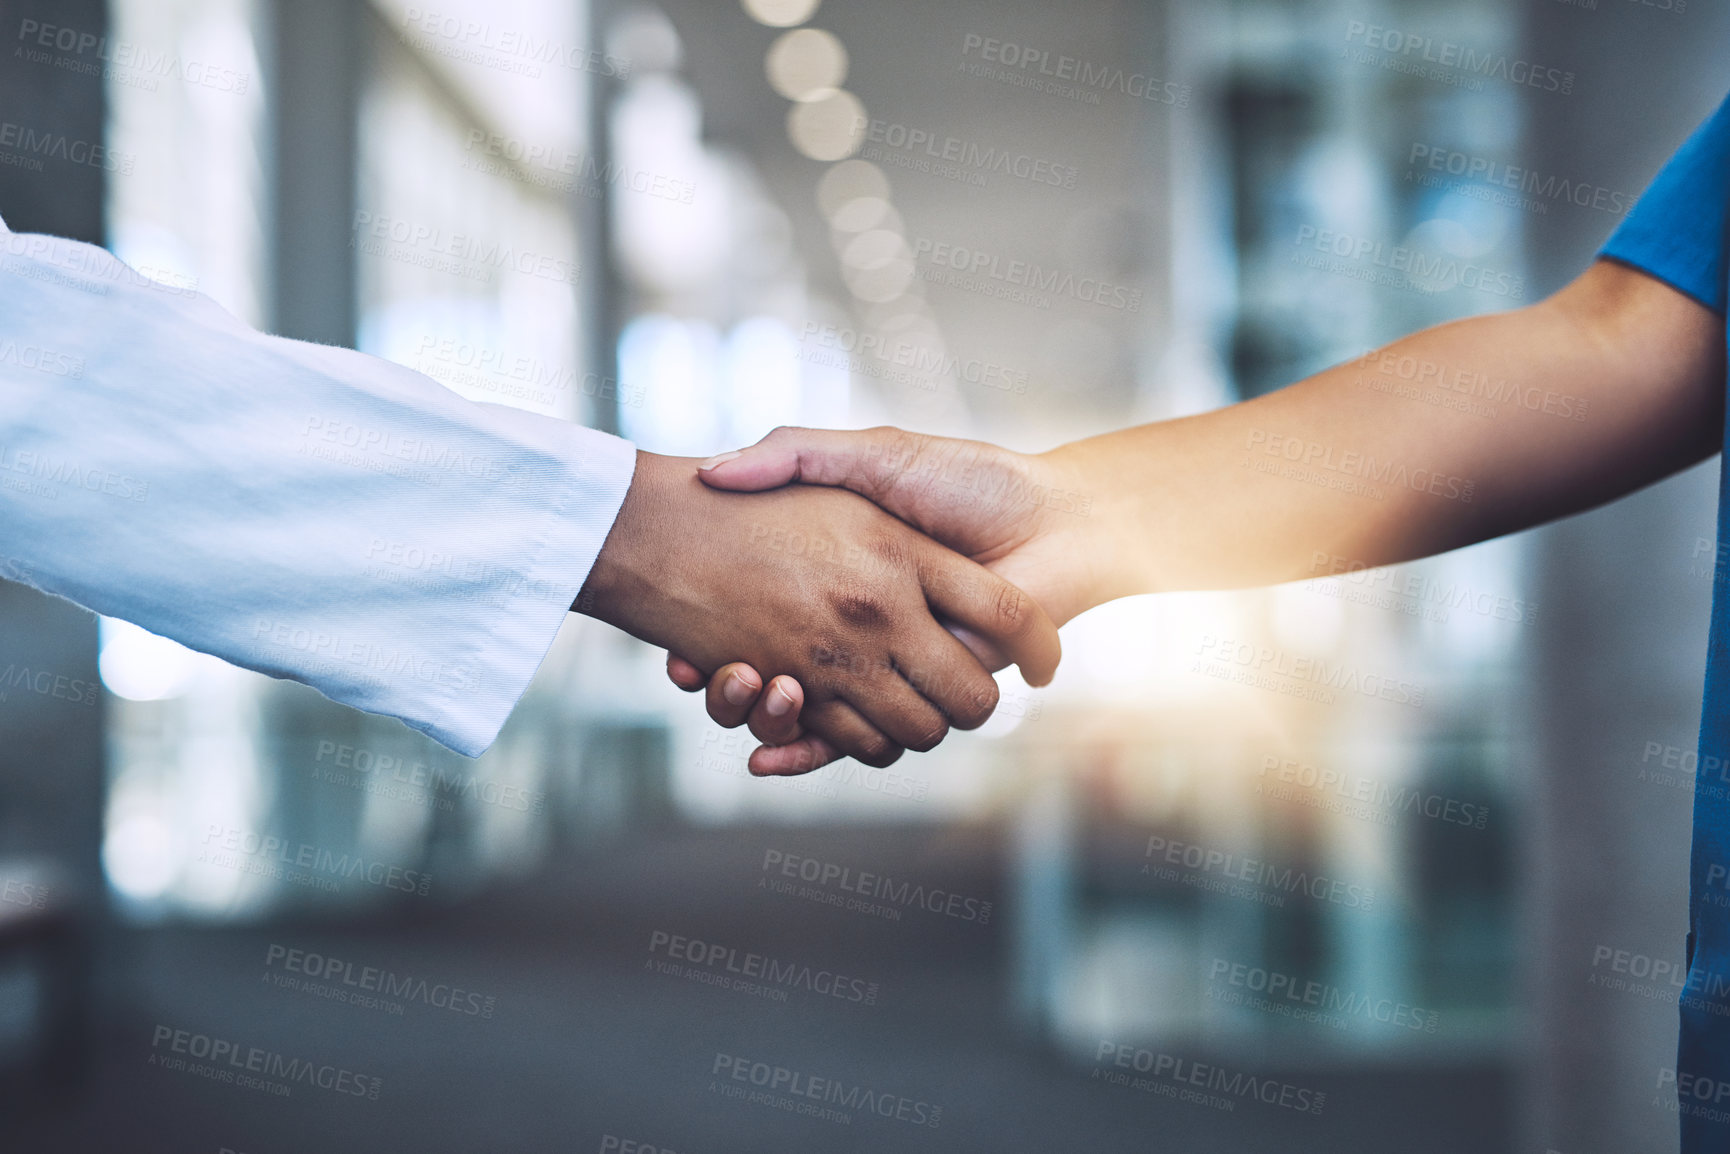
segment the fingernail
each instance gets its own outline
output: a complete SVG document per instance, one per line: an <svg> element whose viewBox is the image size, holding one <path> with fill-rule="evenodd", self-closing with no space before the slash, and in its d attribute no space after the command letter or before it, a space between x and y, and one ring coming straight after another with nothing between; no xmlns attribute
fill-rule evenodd
<svg viewBox="0 0 1730 1154"><path fill-rule="evenodd" d="M775 685L772 690L764 706L766 714L773 718L779 718L790 712L794 705L794 701L790 693L781 686Z"/></svg>
<svg viewBox="0 0 1730 1154"><path fill-rule="evenodd" d="M742 455L741 451L730 451L710 457L698 465L699 471L707 471L727 462L738 458Z"/></svg>
<svg viewBox="0 0 1730 1154"><path fill-rule="evenodd" d="M727 702L735 706L744 705L752 699L756 691L748 685L740 675L732 675L727 680L722 689L722 695Z"/></svg>

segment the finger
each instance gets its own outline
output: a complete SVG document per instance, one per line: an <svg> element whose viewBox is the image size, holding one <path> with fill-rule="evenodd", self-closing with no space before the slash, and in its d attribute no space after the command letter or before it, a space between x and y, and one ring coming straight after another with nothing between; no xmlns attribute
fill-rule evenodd
<svg viewBox="0 0 1730 1154"><path fill-rule="evenodd" d="M706 704L709 715L717 724L725 728L734 728L743 723L756 703L762 688L762 679L755 669L744 663L731 663L722 667L707 683Z"/></svg>
<svg viewBox="0 0 1730 1154"><path fill-rule="evenodd" d="M937 616L987 639L1020 668L1023 679L1031 686L1048 685L1061 658L1061 643L1055 625L1041 607L1019 588L947 549L931 543L921 558L921 577L927 600Z"/></svg>
<svg viewBox="0 0 1730 1154"><path fill-rule="evenodd" d="M769 745L761 746L751 754L748 763L749 770L753 776L795 776L807 773L837 760L844 755L823 738L813 735L807 735L792 743L777 746Z"/></svg>
<svg viewBox="0 0 1730 1154"><path fill-rule="evenodd" d="M687 692L694 692L704 688L709 680L708 676L691 663L669 652L667 660L667 672L670 680L679 688Z"/></svg>
<svg viewBox="0 0 1730 1154"><path fill-rule="evenodd" d="M900 757L904 750L869 721L845 700L831 699L805 707L802 725L808 733L824 739L837 751L872 766L880 768L890 765Z"/></svg>
<svg viewBox="0 0 1730 1154"><path fill-rule="evenodd" d="M804 734L799 720L803 704L803 689L799 682L790 676L781 675L774 678L763 693L759 695L748 719L751 733L768 746L785 746L797 740Z"/></svg>
<svg viewBox="0 0 1730 1154"><path fill-rule="evenodd" d="M1014 663L991 641L965 627L951 622L943 622L946 628L974 657L987 671L996 672Z"/></svg>
<svg viewBox="0 0 1730 1154"><path fill-rule="evenodd" d="M896 668L907 683L955 727L966 731L977 728L992 716L998 702L1000 688L975 651L969 649L951 626L948 630L927 619L904 630L894 639L892 652Z"/></svg>
<svg viewBox="0 0 1730 1154"><path fill-rule="evenodd" d="M948 733L948 720L936 704L912 685L899 669L886 667L868 676L844 681L835 690L866 719L886 736L902 747L924 753L939 744ZM960 645L943 633L943 639L958 650ZM933 633L942 634L942 630L932 625Z"/></svg>

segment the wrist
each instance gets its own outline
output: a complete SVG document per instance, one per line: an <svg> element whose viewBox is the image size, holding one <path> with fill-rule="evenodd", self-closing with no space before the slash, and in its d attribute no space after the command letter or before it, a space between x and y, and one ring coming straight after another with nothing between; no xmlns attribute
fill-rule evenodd
<svg viewBox="0 0 1730 1154"><path fill-rule="evenodd" d="M645 591L653 587L648 578L662 568L671 505L670 488L678 469L678 459L638 450L635 468L626 496L572 608L573 610L628 630L633 611L641 608Z"/></svg>
<svg viewBox="0 0 1730 1154"><path fill-rule="evenodd" d="M1125 536L1116 530L1122 495L1098 469L1099 454L1089 451L1084 442L1071 442L1033 457L1053 490L1072 495L1073 513L1047 509L1043 518L1045 533L1055 541L1054 555L1063 558L1061 587L1055 592L1053 618L1061 623L1107 601L1139 592L1124 576L1129 567L1124 556Z"/></svg>

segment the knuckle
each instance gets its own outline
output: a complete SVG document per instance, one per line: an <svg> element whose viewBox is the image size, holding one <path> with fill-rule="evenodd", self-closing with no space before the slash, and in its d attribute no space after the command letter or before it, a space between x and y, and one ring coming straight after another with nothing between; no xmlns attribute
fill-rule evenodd
<svg viewBox="0 0 1730 1154"><path fill-rule="evenodd" d="M884 768L896 762L903 755L904 751L902 747L893 743L889 743L887 750L881 754L871 757L866 763L876 768Z"/></svg>
<svg viewBox="0 0 1730 1154"><path fill-rule="evenodd" d="M854 629L874 630L883 628L890 620L890 613L882 598L872 591L855 589L835 592L831 597L831 608L835 615L843 624Z"/></svg>
<svg viewBox="0 0 1730 1154"><path fill-rule="evenodd" d="M973 707L980 723L987 721L999 704L1001 695L1000 687L994 678L986 677L981 679L981 686L974 692Z"/></svg>
<svg viewBox="0 0 1730 1154"><path fill-rule="evenodd" d="M870 496L881 497L893 489L902 475L913 471L916 467L920 449L920 436L895 427L881 426L869 431L870 447L869 461L863 462L860 479Z"/></svg>
<svg viewBox="0 0 1730 1154"><path fill-rule="evenodd" d="M934 722L918 735L917 739L908 743L906 747L918 752L926 752L934 748L944 740L950 730L946 722L939 720Z"/></svg>
<svg viewBox="0 0 1730 1154"><path fill-rule="evenodd" d="M913 554L906 539L904 528L899 525L872 533L864 548L880 570L911 568L913 562Z"/></svg>
<svg viewBox="0 0 1730 1154"><path fill-rule="evenodd" d="M995 619L1006 634L1017 635L1025 631L1030 625L1032 619L1026 604L1026 596L1020 589L1006 583L999 588L996 601Z"/></svg>
<svg viewBox="0 0 1730 1154"><path fill-rule="evenodd" d="M994 713L1000 699L1000 688L994 679L985 676L976 684L969 686L962 691L961 703L955 715L955 722L963 728L972 729L984 724Z"/></svg>
<svg viewBox="0 0 1730 1154"><path fill-rule="evenodd" d="M882 764L884 758L892 759L899 751L897 746L882 734L873 732L860 735L855 742L855 756L869 764L876 765Z"/></svg>

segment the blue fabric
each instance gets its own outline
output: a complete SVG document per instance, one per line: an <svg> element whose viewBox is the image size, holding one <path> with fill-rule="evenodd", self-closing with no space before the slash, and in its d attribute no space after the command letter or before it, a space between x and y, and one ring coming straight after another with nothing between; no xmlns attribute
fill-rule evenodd
<svg viewBox="0 0 1730 1154"><path fill-rule="evenodd" d="M1602 255L1646 271L1723 315L1726 311L1725 219L1730 197L1730 101L1728 97L1664 167L1602 250Z"/></svg>
<svg viewBox="0 0 1730 1154"><path fill-rule="evenodd" d="M1696 781L1690 875L1689 931L1686 949L1688 979L1680 999L1680 1032L1675 1077L1683 1154L1730 1151L1730 783L1730 587L1715 579ZM1603 250L1603 255L1647 272L1723 315L1726 307L1726 215L1730 208L1730 102L1729 98L1669 162ZM1721 467L1718 533L1720 567L1730 540L1730 468ZM1727 422L1725 446L1730 450L1730 426Z"/></svg>

